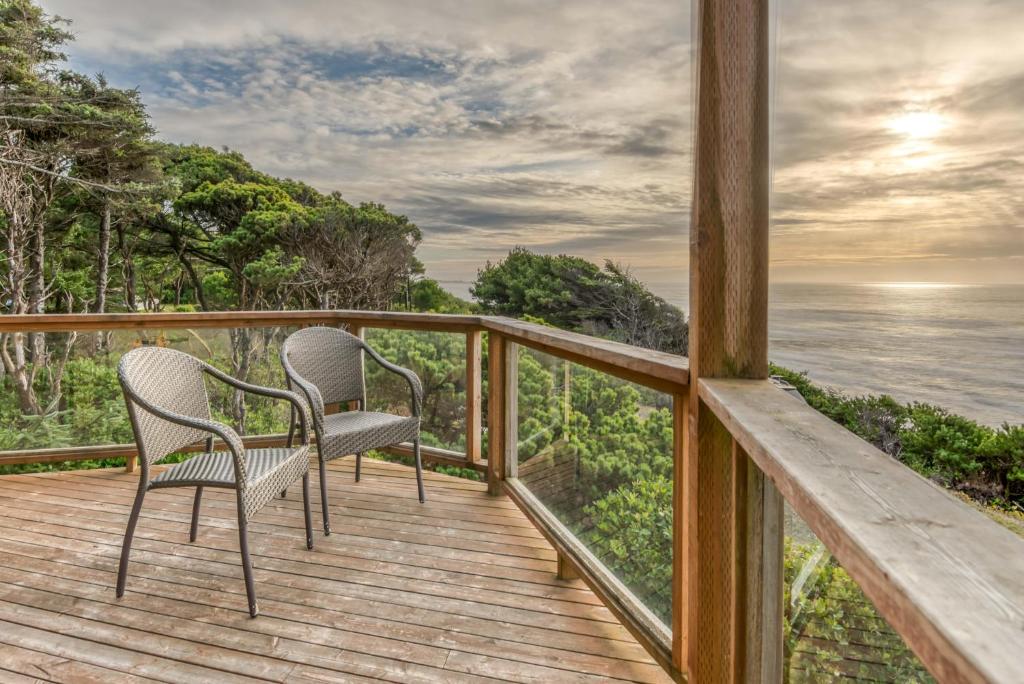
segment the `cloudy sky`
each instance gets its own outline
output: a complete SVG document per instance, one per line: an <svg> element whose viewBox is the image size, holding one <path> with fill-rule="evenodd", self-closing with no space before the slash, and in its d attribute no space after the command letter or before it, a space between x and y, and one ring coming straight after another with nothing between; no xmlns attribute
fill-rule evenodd
<svg viewBox="0 0 1024 684"><path fill-rule="evenodd" d="M162 139L236 148L263 170L339 191L352 202L375 200L411 217L425 231L421 254L431 276L444 280L470 280L484 260L499 258L514 245L621 261L658 289L685 277L690 186L691 87L690 6L678 0L570 1L229 0L42 0L46 10L71 19L78 39L70 51L75 69L105 73L115 85L140 87ZM777 280L881 281L885 280L1024 281L1024 16L1018 0L876 1L782 0L777 5L772 265Z"/></svg>

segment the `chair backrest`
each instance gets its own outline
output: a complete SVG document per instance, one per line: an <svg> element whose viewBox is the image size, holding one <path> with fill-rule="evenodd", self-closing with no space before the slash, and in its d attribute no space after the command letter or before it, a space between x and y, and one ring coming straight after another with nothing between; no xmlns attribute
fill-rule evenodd
<svg viewBox="0 0 1024 684"><path fill-rule="evenodd" d="M139 347L128 352L119 360L118 375L124 392L138 447L144 463L149 465L184 447L195 443L209 436L207 432L170 422L150 412L140 404L139 399L157 408L188 417L210 420L211 416L203 369L203 362L185 353L171 349L155 347Z"/></svg>
<svg viewBox="0 0 1024 684"><path fill-rule="evenodd" d="M325 404L365 399L363 340L340 329L320 326L314 326L299 330L288 337L283 344L283 352L296 373L318 389Z"/></svg>

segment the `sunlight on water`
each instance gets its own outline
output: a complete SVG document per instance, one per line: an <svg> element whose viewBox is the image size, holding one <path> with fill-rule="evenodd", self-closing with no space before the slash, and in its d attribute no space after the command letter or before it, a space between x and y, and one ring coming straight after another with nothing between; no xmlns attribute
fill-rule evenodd
<svg viewBox="0 0 1024 684"><path fill-rule="evenodd" d="M868 283L856 284L861 287L868 287L898 289L946 289L953 288L972 287L972 285L955 283L933 282L881 282L877 283Z"/></svg>

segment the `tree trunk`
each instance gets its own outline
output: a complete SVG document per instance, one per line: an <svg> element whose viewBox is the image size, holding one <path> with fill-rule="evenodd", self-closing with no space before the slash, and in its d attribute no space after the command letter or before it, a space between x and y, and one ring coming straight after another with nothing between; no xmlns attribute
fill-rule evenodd
<svg viewBox="0 0 1024 684"><path fill-rule="evenodd" d="M251 330L243 328L234 328L229 331L232 345L232 369L234 377L243 382L247 382L250 366L252 347L252 339ZM232 404L232 411L236 429L240 435L245 435L246 409L243 392L235 390Z"/></svg>
<svg viewBox="0 0 1024 684"><path fill-rule="evenodd" d="M122 263L122 274L124 285L124 303L127 310L131 312L137 312L136 277L133 258L134 258L132 246L126 239L125 231L123 226L119 225L117 228L118 238L118 248L121 255Z"/></svg>
<svg viewBox="0 0 1024 684"><path fill-rule="evenodd" d="M41 314L45 313L46 288L45 273L45 222L41 215L35 220L30 239L30 248L29 273L31 274L29 284L28 313ZM32 333L28 336L30 340L31 360L34 365L46 364L45 334L41 333Z"/></svg>
<svg viewBox="0 0 1024 684"><path fill-rule="evenodd" d="M96 299L94 309L96 313L105 313L107 293L109 278L110 243L111 233L111 212L109 199L105 198L100 223L96 280ZM100 353L106 349L106 334L101 331L96 333L96 348Z"/></svg>
<svg viewBox="0 0 1024 684"><path fill-rule="evenodd" d="M193 266L187 257L183 253L179 253L179 259L185 272L187 274L196 294L196 298L202 310L206 311L210 310L202 284Z"/></svg>
<svg viewBox="0 0 1024 684"><path fill-rule="evenodd" d="M106 299L109 280L109 250L111 234L111 212L109 200L104 200L104 206L101 216L99 236L98 252L95 313L105 313Z"/></svg>

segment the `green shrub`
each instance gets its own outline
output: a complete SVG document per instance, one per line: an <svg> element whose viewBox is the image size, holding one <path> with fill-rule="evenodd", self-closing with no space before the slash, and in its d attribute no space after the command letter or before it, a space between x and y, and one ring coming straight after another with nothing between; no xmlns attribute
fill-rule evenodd
<svg viewBox="0 0 1024 684"><path fill-rule="evenodd" d="M672 481L664 477L656 476L650 479L640 480L621 486L585 509L592 527L584 533L583 538L588 547L650 608L665 622L669 621L671 610L672 545Z"/></svg>

